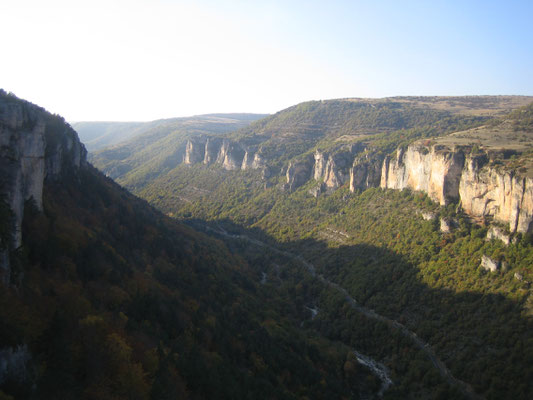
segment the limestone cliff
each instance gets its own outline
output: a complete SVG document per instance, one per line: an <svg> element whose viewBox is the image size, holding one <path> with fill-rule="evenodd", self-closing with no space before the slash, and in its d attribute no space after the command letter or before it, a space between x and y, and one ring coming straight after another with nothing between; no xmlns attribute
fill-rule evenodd
<svg viewBox="0 0 533 400"><path fill-rule="evenodd" d="M225 170L256 169L263 168L265 165L264 161L259 153L254 153L251 149L246 149L238 142L217 137L199 138L191 138L187 140L185 147L185 153L183 159L184 164L190 165L199 163L203 163L207 165L220 164Z"/></svg>
<svg viewBox="0 0 533 400"><path fill-rule="evenodd" d="M381 179L381 165L383 160L383 156L364 152L355 158L351 169L350 170L350 191L353 192L358 189L360 190L364 190L371 187L379 187Z"/></svg>
<svg viewBox="0 0 533 400"><path fill-rule="evenodd" d="M509 224L510 232L530 232L533 218L533 179L517 175L511 171L500 170L485 163L484 157L467 157L459 188L462 207L466 213L481 217L492 216L497 220Z"/></svg>
<svg viewBox="0 0 533 400"><path fill-rule="evenodd" d="M206 138L194 138L196 139L191 139L187 141L185 154L184 159L184 163L189 165L191 164L195 164L200 162L204 162L206 153Z"/></svg>
<svg viewBox="0 0 533 400"><path fill-rule="evenodd" d="M321 180L323 177L325 172L327 161L329 154L317 150L314 155L313 178L316 180Z"/></svg>
<svg viewBox="0 0 533 400"><path fill-rule="evenodd" d="M209 165L216 161L222 145L222 138L207 138L205 145L203 163Z"/></svg>
<svg viewBox="0 0 533 400"><path fill-rule="evenodd" d="M452 148L444 146L425 146L416 142L405 150L399 149L393 158L388 157L383 161L381 180L381 188L400 189L408 188L426 192L430 198L442 205L459 200L464 211L475 217L491 217L498 221L509 224L510 232L529 232L533 214L533 183L531 179L519 176L512 172L497 168L489 163L486 154L470 155L470 149Z"/></svg>
<svg viewBox="0 0 533 400"><path fill-rule="evenodd" d="M42 211L42 194L44 181L59 179L64 175L74 173L77 169L86 165L86 149L80 142L76 133L61 117L52 115L41 108L0 90L0 168L2 172L0 179L0 195L8 205L13 214L9 229L11 233L11 239L3 245L2 266L4 270L4 280L9 280L9 259L7 254L21 245L21 228L25 201L33 199L38 209Z"/></svg>
<svg viewBox="0 0 533 400"><path fill-rule="evenodd" d="M226 141L225 146L223 146L224 154L222 164L223 167L228 170L236 170L241 169L245 153L245 150L237 143L230 141Z"/></svg>
<svg viewBox="0 0 533 400"><path fill-rule="evenodd" d="M354 161L354 155L362 150L361 145L353 145L349 146L344 146L328 154L317 150L314 155L313 176L315 180L321 180L324 182L326 189L335 189L341 186L350 179L350 169Z"/></svg>
<svg viewBox="0 0 533 400"><path fill-rule="evenodd" d="M444 205L459 198L459 182L464 162L464 155L462 151L451 150L445 147L434 146L429 148L420 144L412 144L405 152L402 148L397 150L396 158L386 158L383 164L381 180L381 187L395 189L409 188L426 192L432 200Z"/></svg>
<svg viewBox="0 0 533 400"><path fill-rule="evenodd" d="M303 159L295 161L291 161L287 169L286 175L287 181L287 186L289 191L293 191L302 185L310 179L313 167L313 156L308 156Z"/></svg>
<svg viewBox="0 0 533 400"><path fill-rule="evenodd" d="M244 158L242 164L241 169L245 170L248 169L257 169L264 168L266 165L264 160L261 155L259 151L255 152L250 149L246 149L245 152Z"/></svg>

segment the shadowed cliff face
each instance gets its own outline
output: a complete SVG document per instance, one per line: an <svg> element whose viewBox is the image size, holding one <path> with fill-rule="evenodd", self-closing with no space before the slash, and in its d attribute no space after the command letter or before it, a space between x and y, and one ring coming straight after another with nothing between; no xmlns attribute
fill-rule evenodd
<svg viewBox="0 0 533 400"><path fill-rule="evenodd" d="M13 214L9 229L11 233L11 240L4 244L2 265L6 280L9 280L9 251L16 249L21 246L21 225L23 217L24 203L32 198L38 209L42 210L42 192L45 179L54 180L64 175L72 173L86 164L86 150L79 140L75 131L67 125L61 117L51 115L41 108L0 91L0 168L2 172L0 179L0 196L4 198Z"/></svg>

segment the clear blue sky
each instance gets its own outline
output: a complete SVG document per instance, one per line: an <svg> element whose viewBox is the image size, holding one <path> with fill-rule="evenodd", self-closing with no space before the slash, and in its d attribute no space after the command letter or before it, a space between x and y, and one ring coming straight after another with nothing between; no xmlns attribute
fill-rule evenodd
<svg viewBox="0 0 533 400"><path fill-rule="evenodd" d="M18 0L0 2L2 49L0 68L0 87L65 116L69 121L92 120L146 120L213 112L273 112L306 100L348 97L378 97L404 95L533 94L533 1L437 1L370 1L289 1L146 0L112 1Z"/></svg>

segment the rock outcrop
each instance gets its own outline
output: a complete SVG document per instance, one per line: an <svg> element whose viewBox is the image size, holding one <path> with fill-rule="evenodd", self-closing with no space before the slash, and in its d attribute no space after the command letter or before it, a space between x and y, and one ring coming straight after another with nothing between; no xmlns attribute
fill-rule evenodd
<svg viewBox="0 0 533 400"><path fill-rule="evenodd" d="M416 144L408 147L406 151L398 149L396 157L392 159L387 157L384 161L382 170L381 183L381 188L400 189L408 188L426 192L431 199L443 205L459 199L459 184L464 163L464 155L462 151L454 151L447 148L434 146L430 148Z"/></svg>
<svg viewBox="0 0 533 400"><path fill-rule="evenodd" d="M329 154L317 150L314 154L314 155L313 178L318 181L322 179L325 173L327 161Z"/></svg>
<svg viewBox="0 0 533 400"><path fill-rule="evenodd" d="M533 181L529 178L519 177L512 172L500 170L488 164L487 155L472 155L461 149L453 149L443 146L426 146L416 143L404 150L399 148L395 157L387 157L383 162L380 187L392 189L402 189L407 188L426 192L430 198L442 205L446 205L453 201L459 201L465 213L477 217L491 217L498 221L509 224L510 232L530 232L533 218Z"/></svg>
<svg viewBox="0 0 533 400"><path fill-rule="evenodd" d="M383 157L378 155L373 155L368 153L364 153L361 155L356 157L350 170L350 191L353 192L357 190L364 190L371 187L379 187L381 180L381 173Z"/></svg>
<svg viewBox="0 0 533 400"><path fill-rule="evenodd" d="M486 164L486 157L468 157L465 163L459 189L463 210L469 214L482 217L490 216L501 222L508 223L510 232L530 232L533 218L533 179L517 176L512 172L499 170Z"/></svg>
<svg viewBox="0 0 533 400"><path fill-rule="evenodd" d="M344 146L334 152L328 153L322 152L317 150L314 155L313 178L318 181L322 181L327 189L335 189L343 185L349 180L352 173L351 169L354 163L354 158L356 154L362 151L362 145L356 145Z"/></svg>
<svg viewBox="0 0 533 400"><path fill-rule="evenodd" d="M250 151L244 148L237 142L217 137L210 137L208 138L191 138L186 142L183 160L184 164L191 165L201 163L208 165L219 164L226 170L254 169L263 168L265 163L257 153L254 154Z"/></svg>
<svg viewBox="0 0 533 400"><path fill-rule="evenodd" d="M79 140L76 133L61 117L52 115L41 108L0 91L0 168L2 172L0 179L0 195L11 209L13 216L10 226L11 238L0 248L4 281L9 280L9 251L16 249L21 245L21 228L25 201L32 199L39 210L42 210L42 193L45 180L54 180L59 179L65 175L74 173L78 169L86 165L86 150Z"/></svg>
<svg viewBox="0 0 533 400"><path fill-rule="evenodd" d="M293 191L297 188L301 186L305 183L310 179L313 167L313 159L310 155L301 160L295 161L291 161L287 169L286 175L287 181L288 190Z"/></svg>
<svg viewBox="0 0 533 400"><path fill-rule="evenodd" d="M491 226L488 231L487 234L487 240L491 240L494 239L502 241L504 244L509 245L510 243L510 236L505 233L503 229L500 228L495 226Z"/></svg>
<svg viewBox="0 0 533 400"><path fill-rule="evenodd" d="M184 163L188 165L199 163L204 161L206 153L206 139L198 138L188 140L186 146L186 150L184 159Z"/></svg>
<svg viewBox="0 0 533 400"><path fill-rule="evenodd" d="M207 138L204 151L204 156L203 163L207 165L212 164L217 161L218 156L222 146L222 142L223 142L222 138Z"/></svg>
<svg viewBox="0 0 533 400"><path fill-rule="evenodd" d="M499 269L500 265L499 261L494 260L489 257L485 255L483 255L481 259L481 263L480 266L486 270L493 272L495 272Z"/></svg>
<svg viewBox="0 0 533 400"><path fill-rule="evenodd" d="M223 147L224 151L224 155L222 163L223 167L228 170L236 170L241 169L245 153L245 151L238 143L227 141Z"/></svg>

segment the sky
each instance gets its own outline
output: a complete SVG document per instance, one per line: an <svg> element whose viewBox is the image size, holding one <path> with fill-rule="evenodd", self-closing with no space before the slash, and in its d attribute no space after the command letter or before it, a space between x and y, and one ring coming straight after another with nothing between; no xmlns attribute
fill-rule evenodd
<svg viewBox="0 0 533 400"><path fill-rule="evenodd" d="M409 95L473 95L500 94L533 95L533 1L426 0L422 1L399 0L303 1L132 0L122 1L0 0L0 87L64 117L69 121L141 121L209 113L236 112L272 113L303 101L352 97L379 97Z"/></svg>

